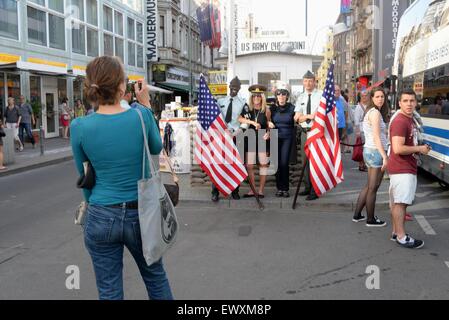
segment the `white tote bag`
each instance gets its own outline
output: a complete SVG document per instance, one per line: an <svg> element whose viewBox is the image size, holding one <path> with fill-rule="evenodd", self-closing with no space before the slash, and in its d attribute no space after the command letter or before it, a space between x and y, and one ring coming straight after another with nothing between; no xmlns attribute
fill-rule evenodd
<svg viewBox="0 0 449 320"><path fill-rule="evenodd" d="M161 180L160 171L156 169L150 153L144 121L140 110L135 109L139 115L141 121L144 140L142 179L138 181L138 208L143 254L148 266L159 260L163 255L174 243L176 239L178 230L178 223L174 207L166 190ZM149 161L150 174L150 178L145 178L146 159Z"/></svg>

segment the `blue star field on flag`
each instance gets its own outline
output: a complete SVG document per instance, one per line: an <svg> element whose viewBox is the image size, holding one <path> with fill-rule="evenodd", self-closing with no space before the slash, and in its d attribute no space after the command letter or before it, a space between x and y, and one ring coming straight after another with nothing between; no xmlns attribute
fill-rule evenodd
<svg viewBox="0 0 449 320"><path fill-rule="evenodd" d="M212 95L206 83L205 78L201 74L199 84L199 91L198 106L199 104L198 113L198 120L203 128L203 129L207 131L211 125L221 113L220 109L215 99Z"/></svg>

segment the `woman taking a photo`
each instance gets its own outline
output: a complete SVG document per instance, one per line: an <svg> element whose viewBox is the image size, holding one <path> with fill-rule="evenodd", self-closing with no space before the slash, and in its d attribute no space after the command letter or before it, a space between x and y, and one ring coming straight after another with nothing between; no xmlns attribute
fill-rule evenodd
<svg viewBox="0 0 449 320"><path fill-rule="evenodd" d="M370 96L371 98L362 124L365 137L365 144L363 150L363 154L364 160L368 168L368 183L359 195L353 219L354 223L367 219L366 225L369 227L381 227L386 226L386 222L382 221L375 215L375 206L377 191L382 181L385 170L388 162L387 153L386 122L388 118L388 106L384 90L380 86L372 89ZM361 214L364 207L366 207L367 214L367 218Z"/></svg>
<svg viewBox="0 0 449 320"><path fill-rule="evenodd" d="M137 182L142 178L143 154L144 142L141 122L137 111L133 109L125 110L121 107L120 102L125 93L126 88L124 68L117 57L104 56L96 58L88 64L86 71L85 92L88 101L98 106L98 110L89 116L75 119L71 125L71 142L77 169L83 175L83 162L90 161L95 173L95 184L92 190L83 189L85 199L88 204L87 215L84 230L84 242L92 260L100 299L124 299L122 274L124 245L130 251L138 267L145 284L150 299L172 299L171 289L161 260L149 266L146 263L143 255L138 210L138 189ZM141 90L136 83L135 90L139 103L138 108L143 116L151 154L158 155L162 148L160 134L150 107L148 88L145 82Z"/></svg>
<svg viewBox="0 0 449 320"><path fill-rule="evenodd" d="M255 149L250 143L246 142L245 145L246 164L250 181L256 189L254 165L259 164L259 180L260 184L258 194L260 198L264 198L264 189L266 181L268 163L267 150L269 150L269 146L264 144L259 146L259 139L262 139L266 141L269 139L269 133L264 131L268 129L268 122L271 116L269 109L267 108L266 97L265 98L266 87L258 84L248 87L251 94L249 101L249 105L245 105L239 119L240 123L249 125L249 130L255 130ZM254 197L252 190L243 197ZM259 130L264 130L263 137L259 136Z"/></svg>
<svg viewBox="0 0 449 320"><path fill-rule="evenodd" d="M290 177L289 168L290 157L292 149L292 145L295 141L294 126L295 106L288 102L289 96L289 91L287 85L285 84L279 86L275 92L276 100L275 105L271 109L272 124L269 128L274 128L278 130L278 170L276 174L276 179L277 189L276 196L288 198L290 196L289 191L289 181Z"/></svg>

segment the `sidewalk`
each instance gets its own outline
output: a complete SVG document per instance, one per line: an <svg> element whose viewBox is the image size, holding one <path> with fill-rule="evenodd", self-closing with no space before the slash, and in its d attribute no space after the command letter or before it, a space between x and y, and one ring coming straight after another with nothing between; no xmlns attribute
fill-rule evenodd
<svg viewBox="0 0 449 320"><path fill-rule="evenodd" d="M360 190L364 187L367 182L367 173L358 171L358 163L351 161L351 154L343 154L344 175L345 181L319 199L312 201L305 201L305 196L298 196L296 211L303 207L319 207L323 209L338 207L349 212L354 210ZM198 206L200 202L212 207L223 208L248 208L248 210L253 210L258 208L255 198L243 198L243 195L249 191L249 187L241 187L240 192L241 200L224 199L220 194L220 201L216 203L211 202L211 191L210 187L190 187L190 180L189 175L179 175L180 179L180 200L184 206ZM273 187L265 188L265 198L261 200L266 209L276 209L291 210L296 188L296 186L290 189L290 198L278 198L274 196L277 189ZM389 181L384 179L378 191L377 195L376 208L380 210L384 210L388 209L388 193Z"/></svg>
<svg viewBox="0 0 449 320"><path fill-rule="evenodd" d="M296 186L290 189L291 198L278 198L274 196L276 189L271 187L265 189L265 198L261 200L264 205L265 209L276 210L288 210L292 212L300 212L307 207L312 207L331 212L336 208L348 211L348 214L352 214L360 191L367 182L367 173L358 171L358 164L351 160L351 154L343 154L344 175L345 181L319 199L312 201L305 201L305 197L298 197L297 206L295 211L291 209ZM0 171L0 182L1 177L74 159L73 158L69 140L56 138L44 140L44 155L40 156L40 147L37 143L35 150L31 148L31 144L27 143L23 152L16 152L15 163L7 165L8 170ZM254 198L244 199L243 195L249 191L249 187L240 187L241 200L224 199L220 194L220 201L216 203L211 202L211 187L191 187L189 174L179 174L180 194L180 205L187 207L205 207L221 209L231 208L253 210L259 210ZM434 180L419 176L416 198L416 204L413 208L419 209L432 207L436 209L447 208L449 204L449 191L442 190ZM389 210L388 195L389 181L384 179L377 193L376 210ZM169 173L162 173L163 179L167 177Z"/></svg>
<svg viewBox="0 0 449 320"><path fill-rule="evenodd" d="M8 169L0 171L0 177L26 171L50 165L69 160L73 158L69 140L60 138L52 138L50 139L45 139L43 144L44 148L44 154L41 156L41 147L39 143L35 144L37 148L33 149L30 143L25 143L24 151L15 153L15 162L12 164L6 164Z"/></svg>

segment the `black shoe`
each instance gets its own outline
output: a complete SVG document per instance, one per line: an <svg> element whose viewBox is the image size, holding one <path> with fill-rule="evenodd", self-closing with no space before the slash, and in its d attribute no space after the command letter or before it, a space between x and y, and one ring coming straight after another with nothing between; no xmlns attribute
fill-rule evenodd
<svg viewBox="0 0 449 320"><path fill-rule="evenodd" d="M211 200L214 202L218 202L219 200L219 195L217 194L213 194Z"/></svg>
<svg viewBox="0 0 449 320"><path fill-rule="evenodd" d="M289 192L287 191L283 191L283 197L285 198L289 198L290 196Z"/></svg>
<svg viewBox="0 0 449 320"><path fill-rule="evenodd" d="M377 216L375 216L373 221L367 221L366 224L367 227L382 227L386 226L386 222L385 221L381 221Z"/></svg>
<svg viewBox="0 0 449 320"><path fill-rule="evenodd" d="M277 197L283 197L283 191L278 190L275 195Z"/></svg>
<svg viewBox="0 0 449 320"><path fill-rule="evenodd" d="M352 220L352 221L356 223L361 221L365 221L366 219L366 217L362 215L358 215L360 216L354 216Z"/></svg>
<svg viewBox="0 0 449 320"><path fill-rule="evenodd" d="M398 244L406 248L414 249L418 249L424 246L424 242L421 240L414 239L411 237L407 235L406 236L405 243L401 243L397 237L397 240L396 240Z"/></svg>
<svg viewBox="0 0 449 320"><path fill-rule="evenodd" d="M304 192L300 192L299 195L302 196L306 196L310 194L310 191L302 191Z"/></svg>
<svg viewBox="0 0 449 320"><path fill-rule="evenodd" d="M311 201L315 200L319 198L317 195L309 195L306 197L306 201Z"/></svg>
<svg viewBox="0 0 449 320"><path fill-rule="evenodd" d="M233 199L236 200L240 200L241 198L238 193L233 193L232 196Z"/></svg>

